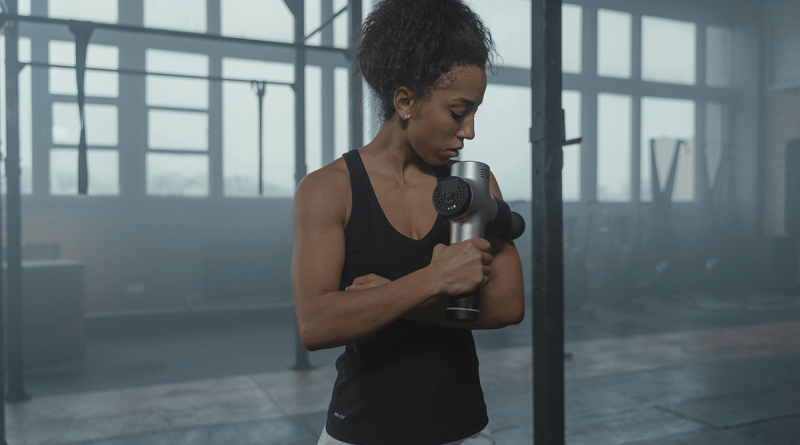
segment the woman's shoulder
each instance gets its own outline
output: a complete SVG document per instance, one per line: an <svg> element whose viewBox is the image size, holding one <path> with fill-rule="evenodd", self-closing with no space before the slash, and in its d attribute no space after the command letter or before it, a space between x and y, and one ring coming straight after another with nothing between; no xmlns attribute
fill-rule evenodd
<svg viewBox="0 0 800 445"><path fill-rule="evenodd" d="M334 209L340 207L335 204L344 203L349 198L350 188L349 172L342 157L327 165L308 174L303 178L297 188L295 195L295 204L305 204L315 206L322 204L329 208L333 204Z"/></svg>
<svg viewBox="0 0 800 445"><path fill-rule="evenodd" d="M346 182L349 184L349 171L343 157L339 157L339 158L315 171L311 174L315 174L329 181Z"/></svg>

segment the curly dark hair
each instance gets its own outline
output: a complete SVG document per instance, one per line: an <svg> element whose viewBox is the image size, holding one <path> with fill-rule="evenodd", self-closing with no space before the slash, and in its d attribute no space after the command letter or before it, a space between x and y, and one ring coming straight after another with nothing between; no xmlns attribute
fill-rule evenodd
<svg viewBox="0 0 800 445"><path fill-rule="evenodd" d="M382 0L364 20L359 36L362 40L355 52L355 72L361 74L380 101L382 122L391 119L395 113L393 101L395 91L403 85L420 97L424 97L434 88L448 88L449 81L441 85L435 85L437 79L455 65L475 65L484 69L492 69L495 46L489 31L478 16L460 0Z"/></svg>

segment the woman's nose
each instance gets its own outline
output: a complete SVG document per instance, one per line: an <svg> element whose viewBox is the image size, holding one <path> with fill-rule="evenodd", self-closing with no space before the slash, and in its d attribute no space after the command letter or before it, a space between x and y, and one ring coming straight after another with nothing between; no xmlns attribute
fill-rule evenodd
<svg viewBox="0 0 800 445"><path fill-rule="evenodd" d="M475 137L474 122L474 118L472 118L467 120L461 130L460 136L466 139L471 140Z"/></svg>

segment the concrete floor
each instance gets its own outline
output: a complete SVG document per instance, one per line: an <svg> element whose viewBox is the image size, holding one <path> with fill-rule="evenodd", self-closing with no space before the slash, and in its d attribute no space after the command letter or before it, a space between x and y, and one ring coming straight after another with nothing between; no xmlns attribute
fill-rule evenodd
<svg viewBox="0 0 800 445"><path fill-rule="evenodd" d="M310 353L313 370L294 372L294 333L290 309L267 312L195 314L90 321L87 327L87 353L82 359L29 365L26 369L26 388L33 396L31 401L7 405L7 436L9 445L56 445L252 444L315 445L322 429L336 371L332 366L343 348ZM643 298L625 307L605 308L590 304L566 317L565 348L572 356L566 363L566 440L569 445L590 444L715 445L800 444L800 296L746 295L723 298L695 293L662 299ZM497 331L475 331L482 383L496 445L532 444L531 323L530 313L522 324Z"/></svg>

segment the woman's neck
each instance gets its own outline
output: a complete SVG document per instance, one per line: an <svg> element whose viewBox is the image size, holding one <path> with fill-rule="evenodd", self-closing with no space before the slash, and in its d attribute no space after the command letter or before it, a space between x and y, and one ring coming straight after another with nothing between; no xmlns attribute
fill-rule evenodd
<svg viewBox="0 0 800 445"><path fill-rule="evenodd" d="M422 160L412 148L399 118L396 116L383 124L375 138L360 150L362 156L366 154L370 159L374 161L373 165L379 173L392 176L403 182L413 180L421 174L428 175L434 174L433 168Z"/></svg>

